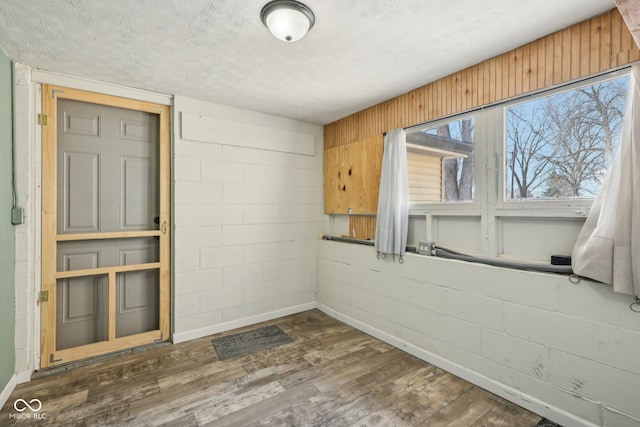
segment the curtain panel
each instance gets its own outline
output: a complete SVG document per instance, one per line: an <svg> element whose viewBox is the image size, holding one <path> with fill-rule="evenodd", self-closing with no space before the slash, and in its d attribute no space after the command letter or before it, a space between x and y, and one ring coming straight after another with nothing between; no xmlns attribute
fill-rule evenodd
<svg viewBox="0 0 640 427"><path fill-rule="evenodd" d="M575 274L612 285L615 292L640 296L640 87L640 63L632 67L626 111L618 150L607 178L595 200L574 247L572 255L572 266Z"/></svg>
<svg viewBox="0 0 640 427"><path fill-rule="evenodd" d="M406 134L402 128L390 131L385 135L378 203L375 243L375 247L379 257L399 256L401 263L406 249L408 226L408 171L406 141Z"/></svg>

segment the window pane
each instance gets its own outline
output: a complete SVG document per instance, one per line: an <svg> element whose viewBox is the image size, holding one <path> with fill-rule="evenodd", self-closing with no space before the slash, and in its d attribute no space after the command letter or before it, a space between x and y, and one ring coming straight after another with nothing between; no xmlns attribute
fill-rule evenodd
<svg viewBox="0 0 640 427"><path fill-rule="evenodd" d="M444 124L428 129L407 134L407 151L409 171L409 199L411 203L440 202L461 202L473 200L474 188L473 117L468 117L463 119Z"/></svg>
<svg viewBox="0 0 640 427"><path fill-rule="evenodd" d="M626 103L628 76L618 78L522 103L506 108L505 200L576 198L595 197L610 166L619 140Z"/></svg>

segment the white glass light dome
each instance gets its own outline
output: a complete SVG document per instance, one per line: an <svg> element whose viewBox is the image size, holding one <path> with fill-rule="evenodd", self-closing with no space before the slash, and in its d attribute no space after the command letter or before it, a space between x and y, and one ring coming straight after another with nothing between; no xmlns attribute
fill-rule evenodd
<svg viewBox="0 0 640 427"><path fill-rule="evenodd" d="M305 5L296 1L290 0L275 0L265 5L262 10L261 15L262 21L275 37L285 42L294 42L304 37L309 30L314 25L315 18L311 10Z"/></svg>

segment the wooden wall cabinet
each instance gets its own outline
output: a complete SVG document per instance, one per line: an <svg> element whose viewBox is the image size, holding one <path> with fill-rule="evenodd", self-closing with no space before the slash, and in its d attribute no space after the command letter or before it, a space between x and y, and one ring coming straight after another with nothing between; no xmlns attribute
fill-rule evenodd
<svg viewBox="0 0 640 427"><path fill-rule="evenodd" d="M329 148L324 151L324 201L326 214L376 214L383 149L383 135L377 135L372 137L347 144Z"/></svg>

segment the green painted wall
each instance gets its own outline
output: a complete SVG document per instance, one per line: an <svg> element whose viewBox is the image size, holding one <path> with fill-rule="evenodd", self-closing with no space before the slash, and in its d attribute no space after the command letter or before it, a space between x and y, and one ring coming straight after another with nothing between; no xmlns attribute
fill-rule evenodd
<svg viewBox="0 0 640 427"><path fill-rule="evenodd" d="M12 120L11 101L12 97L11 76L11 61L0 47L0 392L4 389L15 371L15 290L14 275L15 253L15 240L14 227L11 223L12 193Z"/></svg>

